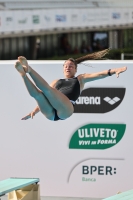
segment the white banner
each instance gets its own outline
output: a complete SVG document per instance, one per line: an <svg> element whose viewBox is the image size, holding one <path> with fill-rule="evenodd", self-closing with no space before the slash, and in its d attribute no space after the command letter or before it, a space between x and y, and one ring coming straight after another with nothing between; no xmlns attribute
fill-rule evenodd
<svg viewBox="0 0 133 200"><path fill-rule="evenodd" d="M82 26L81 21L80 14L78 14L82 11L79 9L69 9L67 12L67 16L68 22L67 23L67 27L73 28L74 27L81 27Z"/></svg>
<svg viewBox="0 0 133 200"><path fill-rule="evenodd" d="M0 32L4 32L5 31L4 26L4 22L5 24L4 19L4 14L5 12L4 11L0 11Z"/></svg>
<svg viewBox="0 0 133 200"><path fill-rule="evenodd" d="M71 117L66 120L55 121L49 121L40 112L32 119L24 121L20 119L34 109L36 105L34 99L29 96L22 79L14 67L14 61L0 62L1 73L0 74L0 90L1 94L0 105L0 132L1 138L0 149L0 180L12 177L35 177L40 178L41 192L41 196L87 197L98 198L103 198L114 195L119 191L124 191L132 189L133 165L133 159L132 155L133 147L132 143L133 139L132 129L133 109L132 103L133 95L133 91L131 86L132 80L133 68L132 67L133 63L128 61L92 61L88 63L91 67L83 65L79 65L77 75L83 73L91 73L95 72L123 66L127 66L129 69L118 78L114 75L100 80L90 82L86 84L85 89L76 103L75 108L75 112ZM30 61L29 64L49 83L56 79L63 78L62 69L63 61L39 62Z"/></svg>
<svg viewBox="0 0 133 200"><path fill-rule="evenodd" d="M31 11L27 10L24 10L22 13L22 18L19 22L21 25L24 31L29 30L33 30L32 20Z"/></svg>
<svg viewBox="0 0 133 200"><path fill-rule="evenodd" d="M19 11L14 11L14 31L22 31L23 30L22 27L22 21L25 21L25 16L24 18L23 11L21 10L17 10Z"/></svg>
<svg viewBox="0 0 133 200"><path fill-rule="evenodd" d="M42 29L43 29L42 26L42 18L43 18L42 14L42 10L32 10L32 14L31 18L32 22L32 30L37 30L35 31Z"/></svg>
<svg viewBox="0 0 133 200"><path fill-rule="evenodd" d="M44 29L50 30L48 29L56 28L55 17L55 10L53 9L49 9L47 10L42 10L43 20L42 29L43 29L46 30Z"/></svg>
<svg viewBox="0 0 133 200"><path fill-rule="evenodd" d="M81 27L79 28L105 26L124 25L131 24L133 21L133 13L132 15L133 10L132 9L122 8L114 8L106 9L102 8L98 9L89 9L85 8L87 9L56 9L28 10L24 10L4 11L0 11L0 32L19 31L27 31L25 30L31 31L50 30L58 28L61 29L66 28Z"/></svg>
<svg viewBox="0 0 133 200"><path fill-rule="evenodd" d="M14 27L14 23L13 12L11 11L5 11L4 14L4 31L5 29L8 33L9 32L13 31Z"/></svg>

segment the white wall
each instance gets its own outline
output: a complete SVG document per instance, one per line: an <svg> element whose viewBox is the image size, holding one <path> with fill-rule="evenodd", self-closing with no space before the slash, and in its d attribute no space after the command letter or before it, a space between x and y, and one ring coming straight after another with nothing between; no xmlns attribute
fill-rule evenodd
<svg viewBox="0 0 133 200"><path fill-rule="evenodd" d="M90 73L106 69L120 67L126 65L129 69L117 79L115 75L101 80L88 83L85 88L98 88L99 92L103 88L125 88L126 92L121 102L116 108L109 112L105 113L74 113L68 120L54 122L48 120L40 113L32 120L22 121L20 118L27 114L36 106L36 102L29 95L20 76L14 67L14 61L0 62L0 129L0 180L12 177L35 177L40 178L41 192L41 196L55 196L86 197L101 198L110 196L115 194L119 191L124 191L132 189L133 165L133 159L132 155L133 147L132 142L133 138L132 129L133 108L132 103L133 94L132 85L133 63L128 61L97 61L89 63L91 67L80 65L78 69L78 74L87 72ZM69 149L69 143L74 133L86 125L91 126L97 127L98 126L104 128L105 126L115 129L116 125L126 125L126 130L121 129L116 131L116 137L119 138L123 133L123 137L111 147L102 149L103 143L99 149L92 149L92 145L88 145L85 150L83 144L81 149ZM62 70L63 61L42 61L38 62L30 61L30 65L50 83L53 80L63 77ZM93 174L82 174L83 166L95 167ZM119 96L119 94L113 96L113 90L109 95L108 90L106 96L113 98ZM109 172L106 176L105 169L110 166L112 176ZM99 138L109 140L103 133ZM98 137L93 135L92 139L96 141ZM91 138L85 138L86 142ZM83 181L84 176L87 181ZM77 139L80 140L77 134ZM98 147L97 142L95 146Z"/></svg>

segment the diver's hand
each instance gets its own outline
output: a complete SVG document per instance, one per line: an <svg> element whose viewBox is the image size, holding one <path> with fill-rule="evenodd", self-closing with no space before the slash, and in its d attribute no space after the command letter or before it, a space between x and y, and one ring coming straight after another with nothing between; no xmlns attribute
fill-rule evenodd
<svg viewBox="0 0 133 200"><path fill-rule="evenodd" d="M115 71L117 78L119 77L119 74L125 72L127 69L126 65L125 67L119 68L118 67Z"/></svg>
<svg viewBox="0 0 133 200"><path fill-rule="evenodd" d="M26 120L30 118L32 118L32 120L35 115L35 112L33 110L32 112L22 118L21 120Z"/></svg>

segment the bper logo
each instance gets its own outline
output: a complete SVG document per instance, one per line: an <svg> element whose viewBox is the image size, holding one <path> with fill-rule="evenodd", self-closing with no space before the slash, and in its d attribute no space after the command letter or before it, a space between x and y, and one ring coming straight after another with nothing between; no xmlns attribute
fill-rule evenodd
<svg viewBox="0 0 133 200"><path fill-rule="evenodd" d="M113 176L119 177L123 165L122 165L119 163L125 160L124 158L101 158L90 157L83 160L81 160L74 164L70 171L68 175L67 182L71 182L75 183L75 179L77 183L78 182L94 182L98 181L99 184L103 183L103 179L104 177L104 181L108 179ZM124 171L124 168L123 169Z"/></svg>
<svg viewBox="0 0 133 200"><path fill-rule="evenodd" d="M96 166L92 165L94 166L82 166L82 174L85 175L89 174L90 175L96 175L94 174L101 175L111 175L116 174L116 168L117 167L113 168L110 166Z"/></svg>
<svg viewBox="0 0 133 200"><path fill-rule="evenodd" d="M89 88L82 91L81 95L76 102L75 107L74 113L105 113L111 111L117 107L119 106L123 99L124 98L126 89L124 88Z"/></svg>

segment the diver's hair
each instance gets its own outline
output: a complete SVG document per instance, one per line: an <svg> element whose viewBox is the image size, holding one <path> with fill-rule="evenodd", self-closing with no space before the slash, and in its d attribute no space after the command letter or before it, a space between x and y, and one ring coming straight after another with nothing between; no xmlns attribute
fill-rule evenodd
<svg viewBox="0 0 133 200"><path fill-rule="evenodd" d="M110 50L109 48L101 51L100 51L89 54L88 54L85 56L80 57L75 59L71 58L67 59L71 61L75 64L76 69L77 68L77 64L78 64L84 61L91 60L95 60L100 59L106 55Z"/></svg>
<svg viewBox="0 0 133 200"><path fill-rule="evenodd" d="M109 51L111 49L104 49L106 50L99 51L94 53L88 54L85 56L75 59L75 62L78 64L84 61L89 60L95 60L100 59L106 55Z"/></svg>

